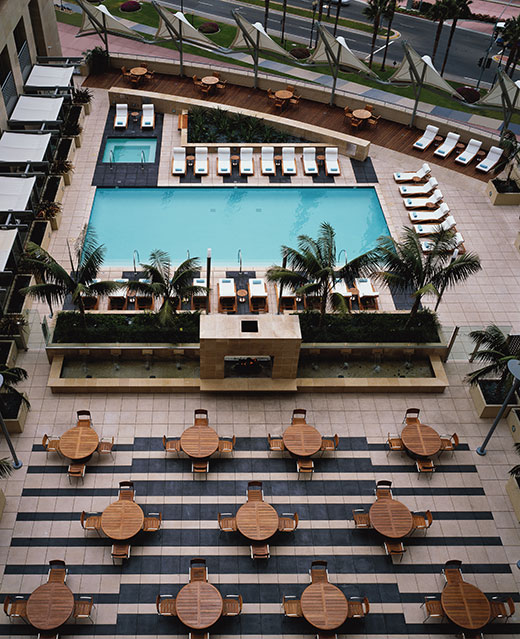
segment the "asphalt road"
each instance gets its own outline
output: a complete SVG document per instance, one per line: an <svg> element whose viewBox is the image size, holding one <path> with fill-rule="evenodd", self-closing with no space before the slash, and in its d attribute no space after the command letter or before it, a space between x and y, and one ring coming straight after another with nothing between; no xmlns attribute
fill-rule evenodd
<svg viewBox="0 0 520 639"><path fill-rule="evenodd" d="M484 55L490 43L490 36L479 32L458 28L452 43L445 74L446 79L456 79L462 82L477 79L481 71L477 64L480 57ZM393 28L400 32L401 38L392 41L388 53L387 59L390 64L399 62L403 55L401 44L401 39L408 41L421 55L432 53L436 25L430 21L402 14L395 14ZM193 11L200 15L206 14L220 18L227 22L232 21L231 10L240 4L231 0L184 0L184 9ZM309 43L311 20L288 14L286 21L286 35L293 40ZM371 34L339 28L336 35L343 35L349 45L356 53L368 57L370 50ZM353 0L350 5L341 8L341 17L367 21L362 12L366 4ZM263 23L264 9L260 7L241 5L241 12L249 21L259 21ZM444 26L435 63L437 68L441 66L450 28ZM271 13L268 22L268 32L276 34L280 29L280 13ZM484 71L483 81L491 83L495 76L497 64L493 62L490 69ZM306 7L311 6L311 0L290 0L290 5ZM180 0L162 0L164 4L180 9ZM384 40L378 38L376 50L384 45ZM499 49L494 43L490 55L498 53ZM336 6L332 4L331 15L335 16ZM382 60L382 51L376 58ZM518 71L515 80L520 76Z"/></svg>

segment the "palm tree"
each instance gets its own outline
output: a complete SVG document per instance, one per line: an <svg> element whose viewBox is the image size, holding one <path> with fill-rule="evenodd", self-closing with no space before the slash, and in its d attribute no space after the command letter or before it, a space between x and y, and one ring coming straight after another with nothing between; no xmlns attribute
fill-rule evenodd
<svg viewBox="0 0 520 639"><path fill-rule="evenodd" d="M341 6L341 0L338 0L337 3L334 27L333 33L334 37L336 37L337 29L340 16Z"/></svg>
<svg viewBox="0 0 520 639"><path fill-rule="evenodd" d="M27 379L28 375L25 369L18 367L8 367L3 364L0 368L0 374L3 378L2 390L6 392L0 392L0 413L5 416L7 410L6 395L17 396L26 407L30 407L30 402L23 392L18 391L16 385Z"/></svg>
<svg viewBox="0 0 520 639"><path fill-rule="evenodd" d="M483 367L469 373L465 379L469 384L474 385L485 378L498 378L498 385L503 388L507 389L510 385L512 381L512 376L507 365L510 360L518 358L519 353L514 353L510 348L508 337L499 327L493 324L488 326L484 329L470 332L469 335L476 345L476 349L473 355L473 359L485 364Z"/></svg>
<svg viewBox="0 0 520 639"><path fill-rule="evenodd" d="M282 258L289 267L277 266L270 267L267 272L267 277L269 281L279 282L281 286L287 287L298 295L313 294L320 298L320 326L326 313L329 300L333 309L348 313L349 308L343 296L332 291L337 279L352 281L353 279L369 272L376 267L375 255L371 252L361 255L342 266L338 265L336 249L335 232L330 223L324 222L320 226L320 232L316 240L306 235L298 235L298 250L282 245Z"/></svg>
<svg viewBox="0 0 520 639"><path fill-rule="evenodd" d="M408 293L411 289L414 300L406 326L411 325L416 318L422 299L425 295L440 296L442 291L466 280L470 275L479 271L481 266L478 256L471 253L465 253L453 258L453 252L455 248L454 235L452 231L440 231L431 236L433 246L430 252L423 254L420 238L413 228L405 227L401 240L396 240L389 236L380 237L376 250L382 270L374 274L376 278L392 287L398 292Z"/></svg>
<svg viewBox="0 0 520 639"><path fill-rule="evenodd" d="M368 0L368 4L363 10L363 14L369 19L373 21L373 30L369 63L369 68L372 68L373 57L377 35L382 17L387 10L389 0Z"/></svg>
<svg viewBox="0 0 520 639"><path fill-rule="evenodd" d="M264 0L265 5L264 24L264 29L267 31L268 18L269 14L269 0Z"/></svg>
<svg viewBox="0 0 520 639"><path fill-rule="evenodd" d="M381 70L383 73L385 70L385 66L386 60L390 37L392 24L395 13L396 5L397 0L389 0L386 10L383 17L387 20L387 33Z"/></svg>
<svg viewBox="0 0 520 639"><path fill-rule="evenodd" d="M286 22L287 4L287 0L283 0L282 13L281 34L281 43L282 47L285 46L285 26Z"/></svg>
<svg viewBox="0 0 520 639"><path fill-rule="evenodd" d="M172 272L170 257L166 252L157 249L150 254L150 264L140 264L150 282L131 282L132 290L139 293L162 297L162 304L158 314L160 322L164 325L171 323L181 300L192 295L209 291L206 287L194 286L193 281L200 269L199 258L189 258L182 262L177 269Z"/></svg>
<svg viewBox="0 0 520 639"><path fill-rule="evenodd" d="M516 181L511 179L512 173L520 153L520 144L515 133L509 129L505 129L502 133L501 145L505 152L505 157L499 166L499 171L507 171L505 183L508 187L512 187L516 189Z"/></svg>
<svg viewBox="0 0 520 639"><path fill-rule="evenodd" d="M8 458L3 458L1 459L0 460L0 477L1 479L6 478L11 475L13 468L11 460Z"/></svg>
<svg viewBox="0 0 520 639"><path fill-rule="evenodd" d="M447 62L450 49L455 32L458 20L460 19L469 18L472 14L469 5L472 4L472 0L451 0L449 17L452 18L452 22L447 45L440 74L443 75Z"/></svg>
<svg viewBox="0 0 520 639"><path fill-rule="evenodd" d="M104 246L96 244L96 240L92 231L87 239L85 227L72 250L69 245L69 266L65 267L60 264L46 251L38 245L31 242L27 243L24 258L24 267L34 274L38 283L21 289L20 293L36 298L40 301L61 303L69 294L74 305L80 312L84 329L86 330L85 309L82 296L105 296L118 289L121 285L112 281L95 281L102 265L105 252Z"/></svg>
<svg viewBox="0 0 520 639"><path fill-rule="evenodd" d="M506 74L511 69L511 78L514 72L516 64L520 54L520 16L506 20L501 36L504 42L504 47L510 48L509 55L506 63L505 70Z"/></svg>
<svg viewBox="0 0 520 639"><path fill-rule="evenodd" d="M431 6L428 14L431 20L439 22L436 30L432 55L432 62L434 62L440 39L444 23L449 13L451 0L436 0L435 4Z"/></svg>

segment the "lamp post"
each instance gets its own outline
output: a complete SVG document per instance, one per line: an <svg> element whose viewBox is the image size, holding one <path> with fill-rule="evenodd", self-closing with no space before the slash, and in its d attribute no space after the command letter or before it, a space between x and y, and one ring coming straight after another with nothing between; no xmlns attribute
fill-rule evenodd
<svg viewBox="0 0 520 639"><path fill-rule="evenodd" d="M312 48L313 42L313 34L314 30L315 18L316 11L318 4L318 0L313 0L312 5L312 21L310 37L309 47Z"/></svg>
<svg viewBox="0 0 520 639"><path fill-rule="evenodd" d="M497 426L505 411L510 400L514 394L520 387L520 360L516 359L513 359L508 362L508 368L514 379L511 388L500 409L482 445L476 449L477 453L482 456L486 455L486 447Z"/></svg>
<svg viewBox="0 0 520 639"><path fill-rule="evenodd" d="M6 441L12 456L13 460L13 465L12 463L14 469L20 469L23 465L17 456L11 440L10 435L5 424L4 419L0 410L0 426L3 432L4 437ZM0 373L0 391L4 382L4 377Z"/></svg>

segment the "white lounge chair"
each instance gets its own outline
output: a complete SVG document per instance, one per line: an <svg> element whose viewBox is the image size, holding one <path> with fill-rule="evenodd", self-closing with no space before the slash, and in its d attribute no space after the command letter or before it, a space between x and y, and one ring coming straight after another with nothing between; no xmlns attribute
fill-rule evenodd
<svg viewBox="0 0 520 639"><path fill-rule="evenodd" d="M434 156L444 157L448 157L455 148L461 135L451 132L450 131L447 135L445 140L442 145L437 148L434 152Z"/></svg>
<svg viewBox="0 0 520 639"><path fill-rule="evenodd" d="M253 152L253 147L242 147L240 153L240 162L239 169L241 175L254 175Z"/></svg>
<svg viewBox="0 0 520 639"><path fill-rule="evenodd" d="M274 147L270 146L262 147L261 154L261 173L264 175L275 175L276 169L274 159Z"/></svg>
<svg viewBox="0 0 520 639"><path fill-rule="evenodd" d="M341 295L345 300L350 309L351 303L352 293L348 290L344 280L342 279L337 279L334 284L331 290L331 293L335 293Z"/></svg>
<svg viewBox="0 0 520 639"><path fill-rule="evenodd" d="M488 154L476 167L477 170L487 173L495 166L500 159L503 153L502 149L493 145L489 150Z"/></svg>
<svg viewBox="0 0 520 639"><path fill-rule="evenodd" d="M231 170L230 147L218 147L217 152L217 175L231 175Z"/></svg>
<svg viewBox="0 0 520 639"><path fill-rule="evenodd" d="M327 175L341 175L338 156L338 149L335 147L325 147L325 169Z"/></svg>
<svg viewBox="0 0 520 639"><path fill-rule="evenodd" d="M415 223L434 222L440 222L449 214L450 210L448 205L444 202L440 204L438 209L410 210L408 213L411 222Z"/></svg>
<svg viewBox="0 0 520 639"><path fill-rule="evenodd" d="M302 158L304 171L305 175L317 175L319 171L318 166L316 162L316 149L313 147L305 147L303 150L303 154Z"/></svg>
<svg viewBox="0 0 520 639"><path fill-rule="evenodd" d="M413 225L414 230L418 235L425 236L430 235L441 230L449 230L453 229L457 225L453 216L448 216L444 221L439 224L417 224Z"/></svg>
<svg viewBox="0 0 520 639"><path fill-rule="evenodd" d="M207 304L207 291L199 291L192 295L191 302L191 308L194 310L198 310L205 309ZM194 278L192 284L193 286L202 288L207 286L207 282L206 278Z"/></svg>
<svg viewBox="0 0 520 639"><path fill-rule="evenodd" d="M466 148L460 155L455 158L455 162L465 165L469 164L474 158L480 149L483 142L475 139L470 139Z"/></svg>
<svg viewBox="0 0 520 639"><path fill-rule="evenodd" d="M435 189L435 190L431 196L427 198L405 198L403 202L406 208L422 208L431 207L436 208L436 204L443 198L442 193L439 189Z"/></svg>
<svg viewBox="0 0 520 639"><path fill-rule="evenodd" d="M143 104L142 107L141 128L154 128L155 122L154 104Z"/></svg>
<svg viewBox="0 0 520 639"><path fill-rule="evenodd" d="M431 173L430 166L425 162L418 171L414 172L397 172L393 174L395 181L399 183L413 182L417 182L422 180Z"/></svg>
<svg viewBox="0 0 520 639"><path fill-rule="evenodd" d="M227 313L236 312L237 305L236 288L234 279L228 278L220 278L217 285L218 293L218 312Z"/></svg>
<svg viewBox="0 0 520 639"><path fill-rule="evenodd" d="M379 297L379 293L375 290L370 278L356 278L354 281L354 285L358 292L358 299L360 307L362 310L371 308L378 309L378 303L377 298Z"/></svg>
<svg viewBox="0 0 520 639"><path fill-rule="evenodd" d="M263 278L254 278L248 280L249 304L250 312L268 312L268 301L266 284Z"/></svg>
<svg viewBox="0 0 520 639"><path fill-rule="evenodd" d="M424 150L429 147L434 140L439 131L438 127L431 125L427 125L424 134L413 144L413 148Z"/></svg>
<svg viewBox="0 0 520 639"><path fill-rule="evenodd" d="M282 150L282 173L285 175L296 175L297 171L296 166L295 151L295 147L284 147Z"/></svg>
<svg viewBox="0 0 520 639"><path fill-rule="evenodd" d="M432 177L424 184L420 185L400 186L399 189L401 195L406 197L407 196L426 195L432 192L438 185L438 183L436 179Z"/></svg>
<svg viewBox="0 0 520 639"><path fill-rule="evenodd" d="M114 128L126 128L128 123L128 104L116 104L116 111L114 121Z"/></svg>
<svg viewBox="0 0 520 639"><path fill-rule="evenodd" d="M195 147L195 154L194 175L207 175L209 171L208 156L208 147Z"/></svg>
<svg viewBox="0 0 520 639"><path fill-rule="evenodd" d="M185 175L186 171L186 149L183 147L173 147L172 171L172 175Z"/></svg>
<svg viewBox="0 0 520 639"><path fill-rule="evenodd" d="M458 248L461 253L465 252L464 243L464 239L461 233L457 232L454 236L453 249ZM427 253L432 251L435 243L431 240L421 240L421 248L423 252Z"/></svg>

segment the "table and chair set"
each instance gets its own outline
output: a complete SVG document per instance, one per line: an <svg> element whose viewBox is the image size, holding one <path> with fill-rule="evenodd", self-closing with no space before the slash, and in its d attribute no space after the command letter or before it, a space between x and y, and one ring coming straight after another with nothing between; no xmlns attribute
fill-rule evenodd
<svg viewBox="0 0 520 639"><path fill-rule="evenodd" d="M205 95L209 95L213 94L217 90L224 90L226 87L226 80L222 78L220 72L213 71L211 75L205 76L199 79L197 75L193 75L192 78L193 84L200 89L201 93Z"/></svg>
<svg viewBox="0 0 520 639"><path fill-rule="evenodd" d="M121 67L121 73L124 79L129 82L133 86L139 86L146 81L154 78L154 71L148 69L148 62L140 62L138 66L134 67L129 70L124 66Z"/></svg>
<svg viewBox="0 0 520 639"><path fill-rule="evenodd" d="M274 103L275 108L281 111L285 109L288 105L292 106L296 106L300 103L301 96L296 93L296 88L292 85L287 85L286 88L274 91L268 87L267 91L268 99Z"/></svg>
<svg viewBox="0 0 520 639"><path fill-rule="evenodd" d="M374 106L366 103L363 108L359 108L351 110L349 106L344 106L344 112L346 120L349 122L351 129L357 130L365 128L367 125L372 128L377 126L380 117L373 114Z"/></svg>

